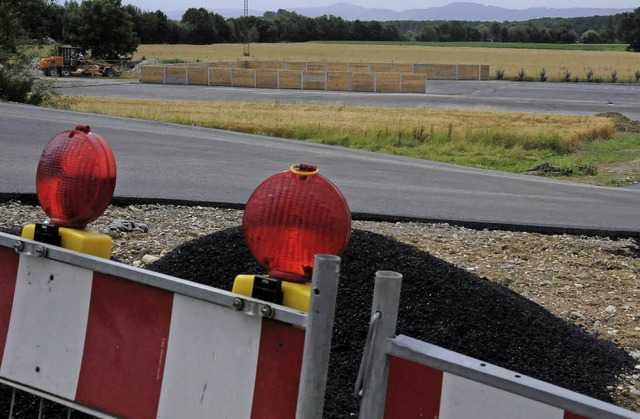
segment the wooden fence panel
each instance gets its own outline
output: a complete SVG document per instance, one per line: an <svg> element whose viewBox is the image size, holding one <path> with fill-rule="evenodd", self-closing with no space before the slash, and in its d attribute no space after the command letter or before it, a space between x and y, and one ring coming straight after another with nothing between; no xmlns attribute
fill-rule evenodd
<svg viewBox="0 0 640 419"><path fill-rule="evenodd" d="M371 72L376 73L389 73L391 72L392 64L390 63L371 63L369 67Z"/></svg>
<svg viewBox="0 0 640 419"><path fill-rule="evenodd" d="M165 83L168 84L187 84L186 66L182 65L183 66L166 66L166 70Z"/></svg>
<svg viewBox="0 0 640 419"><path fill-rule="evenodd" d="M414 72L414 64L408 63L393 63L392 66L392 72L397 73L410 73Z"/></svg>
<svg viewBox="0 0 640 419"><path fill-rule="evenodd" d="M327 65L328 63L327 71L333 72L348 71L348 63L344 62L328 62Z"/></svg>
<svg viewBox="0 0 640 419"><path fill-rule="evenodd" d="M279 70L283 70L286 69L287 63L283 61L267 61L263 62L263 69Z"/></svg>
<svg viewBox="0 0 640 419"><path fill-rule="evenodd" d="M306 71L313 71L317 72L320 71L324 72L327 71L327 63L323 62L307 62L306 67Z"/></svg>
<svg viewBox="0 0 640 419"><path fill-rule="evenodd" d="M437 67L436 79L441 80L457 80L457 64L438 64Z"/></svg>
<svg viewBox="0 0 640 419"><path fill-rule="evenodd" d="M279 70L280 88L293 89L301 89L302 85L301 84L302 71L283 70Z"/></svg>
<svg viewBox="0 0 640 419"><path fill-rule="evenodd" d="M164 83L165 66L141 66L141 77L140 81L143 83Z"/></svg>
<svg viewBox="0 0 640 419"><path fill-rule="evenodd" d="M302 76L303 78L303 89L316 90L325 90L327 86L327 76L325 71L304 71Z"/></svg>
<svg viewBox="0 0 640 419"><path fill-rule="evenodd" d="M401 93L425 93L426 89L426 77L424 74L408 73L403 73L401 76Z"/></svg>
<svg viewBox="0 0 640 419"><path fill-rule="evenodd" d="M351 78L351 90L353 91L370 92L374 92L374 73L352 73Z"/></svg>
<svg viewBox="0 0 640 419"><path fill-rule="evenodd" d="M286 69L289 70L295 70L302 71L306 70L306 62L297 62L289 61L291 62L287 62Z"/></svg>
<svg viewBox="0 0 640 419"><path fill-rule="evenodd" d="M256 87L261 88L272 88L274 89L278 88L278 70L272 69L266 70L262 69L260 70L255 70L256 74L255 81L256 79Z"/></svg>
<svg viewBox="0 0 640 419"><path fill-rule="evenodd" d="M370 64L368 63L349 63L348 67L348 71L355 73L366 73L370 72Z"/></svg>
<svg viewBox="0 0 640 419"><path fill-rule="evenodd" d="M491 76L490 75L490 66L488 65L481 65L480 76L480 80L490 80Z"/></svg>
<svg viewBox="0 0 640 419"><path fill-rule="evenodd" d="M187 69L187 84L194 85L209 85L208 72L208 68L204 67L193 67L189 66Z"/></svg>
<svg viewBox="0 0 640 419"><path fill-rule="evenodd" d="M383 92L396 93L400 91L400 83L401 73L376 73L376 92Z"/></svg>
<svg viewBox="0 0 640 419"><path fill-rule="evenodd" d="M236 61L223 61L221 62L212 63L211 62L210 67L221 68L241 68L244 66L244 62Z"/></svg>
<svg viewBox="0 0 640 419"><path fill-rule="evenodd" d="M346 71L332 71L327 73L327 89L334 91L350 91L350 73Z"/></svg>
<svg viewBox="0 0 640 419"><path fill-rule="evenodd" d="M248 69L263 69L264 67L264 63L260 61L245 61L245 66L244 64L243 68Z"/></svg>
<svg viewBox="0 0 640 419"><path fill-rule="evenodd" d="M237 68L233 70L233 86L238 87L255 87L255 70L251 69Z"/></svg>
<svg viewBox="0 0 640 419"><path fill-rule="evenodd" d="M226 86L228 87L233 86L232 79L232 73L233 69L229 68L209 68L210 78L210 85L215 86Z"/></svg>
<svg viewBox="0 0 640 419"><path fill-rule="evenodd" d="M433 80L436 76L436 69L439 67L435 64L419 64L417 63L413 65L413 69L412 72L421 74L425 74L427 79Z"/></svg>
<svg viewBox="0 0 640 419"><path fill-rule="evenodd" d="M478 65L458 65L458 80L478 80L480 76L480 69Z"/></svg>

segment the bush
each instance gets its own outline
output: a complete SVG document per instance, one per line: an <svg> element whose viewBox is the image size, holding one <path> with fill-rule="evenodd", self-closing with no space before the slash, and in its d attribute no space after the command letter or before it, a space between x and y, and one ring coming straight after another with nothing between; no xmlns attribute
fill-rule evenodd
<svg viewBox="0 0 640 419"><path fill-rule="evenodd" d="M12 67L0 65L0 100L9 101L34 105L41 105L46 98L54 94L53 84L51 81L39 80L25 67L13 66Z"/></svg>
<svg viewBox="0 0 640 419"><path fill-rule="evenodd" d="M547 81L548 77L547 73L545 69L546 68L542 68L539 74L540 77L540 81L543 82Z"/></svg>
<svg viewBox="0 0 640 419"><path fill-rule="evenodd" d="M636 71L635 74L635 80L636 82L640 82L640 71Z"/></svg>
<svg viewBox="0 0 640 419"><path fill-rule="evenodd" d="M618 79L617 72L616 70L613 70L610 77L610 81L613 83L616 83Z"/></svg>
<svg viewBox="0 0 640 419"><path fill-rule="evenodd" d="M563 74L563 81L568 82L572 81L571 80L571 72L567 70L565 70Z"/></svg>
<svg viewBox="0 0 640 419"><path fill-rule="evenodd" d="M518 81L525 81L525 75L526 77L525 70L522 68L521 68L518 73Z"/></svg>
<svg viewBox="0 0 640 419"><path fill-rule="evenodd" d="M602 42L601 38L598 32L592 29L585 32L584 32L581 39L582 43L587 44L597 44Z"/></svg>
<svg viewBox="0 0 640 419"><path fill-rule="evenodd" d="M496 72L496 79L499 80L503 80L504 78L504 69L497 69ZM637 73L640 74L640 72Z"/></svg>
<svg viewBox="0 0 640 419"><path fill-rule="evenodd" d="M592 69L588 69L586 73L586 81L589 82L593 82L594 80L594 72Z"/></svg>

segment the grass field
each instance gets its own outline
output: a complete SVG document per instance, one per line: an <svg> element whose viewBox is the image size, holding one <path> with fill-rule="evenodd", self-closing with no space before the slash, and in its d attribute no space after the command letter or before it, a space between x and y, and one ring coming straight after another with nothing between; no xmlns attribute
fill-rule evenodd
<svg viewBox="0 0 640 419"><path fill-rule="evenodd" d="M335 106L193 102L96 98L85 97L72 99L70 109L74 110L198 126L293 139L431 160L461 165L519 173L545 163L559 168L558 176L594 184L617 185L640 178L638 170L621 169L619 164L640 159L640 135L617 136L612 120L604 117L586 116L544 115L471 111L356 107L340 105ZM606 165L616 170L597 170Z"/></svg>
<svg viewBox="0 0 640 419"><path fill-rule="evenodd" d="M217 44L201 46L191 45L141 45L133 58L137 60L144 58L151 59L212 62L221 61L249 60L334 61L455 64L483 64L490 65L493 79L498 69L503 70L505 79L516 79L522 69L526 78L538 80L541 69L545 69L549 81L563 80L568 72L571 80L586 80L588 74L591 70L593 80L609 81L614 71L618 82L636 82L636 71L640 76L640 54L620 51L599 51L505 48L435 46L369 44L283 43L279 44L250 44L250 57L243 57L243 44Z"/></svg>
<svg viewBox="0 0 640 419"><path fill-rule="evenodd" d="M376 42L358 41L313 41L309 43L326 44L353 45L381 45L442 47L446 48L455 47L486 48L532 49L549 50L572 50L595 51L626 51L628 44L556 44L534 43L496 42L431 42L381 41Z"/></svg>

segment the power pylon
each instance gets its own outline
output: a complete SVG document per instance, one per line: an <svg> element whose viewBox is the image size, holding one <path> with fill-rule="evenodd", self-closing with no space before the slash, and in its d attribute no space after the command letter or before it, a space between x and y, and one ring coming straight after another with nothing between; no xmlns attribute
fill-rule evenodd
<svg viewBox="0 0 640 419"><path fill-rule="evenodd" d="M246 56L250 56L249 43L249 37L246 29L245 27L244 39L245 43L244 44L244 48L243 55ZM248 14L248 0L244 0L244 11L245 23L247 22Z"/></svg>

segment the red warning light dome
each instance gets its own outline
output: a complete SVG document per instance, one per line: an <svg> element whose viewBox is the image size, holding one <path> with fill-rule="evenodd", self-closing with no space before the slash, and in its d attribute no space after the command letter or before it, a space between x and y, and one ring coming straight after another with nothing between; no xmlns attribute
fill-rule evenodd
<svg viewBox="0 0 640 419"><path fill-rule="evenodd" d="M110 147L103 137L90 131L89 126L77 126L75 130L62 131L51 139L42 153L36 175L36 190L40 204L54 225L81 229L104 213L112 199L116 181L116 168L114 156Z"/></svg>
<svg viewBox="0 0 640 419"><path fill-rule="evenodd" d="M300 282L308 280L311 276L315 254L327 254L340 255L345 249L351 235L351 214L345 198L336 186L318 174L318 170L314 165L293 165L289 171L275 175L266 180L253 192L246 205L243 218L243 229L245 238L249 248L256 259L269 272L269 276L283 280Z"/></svg>

